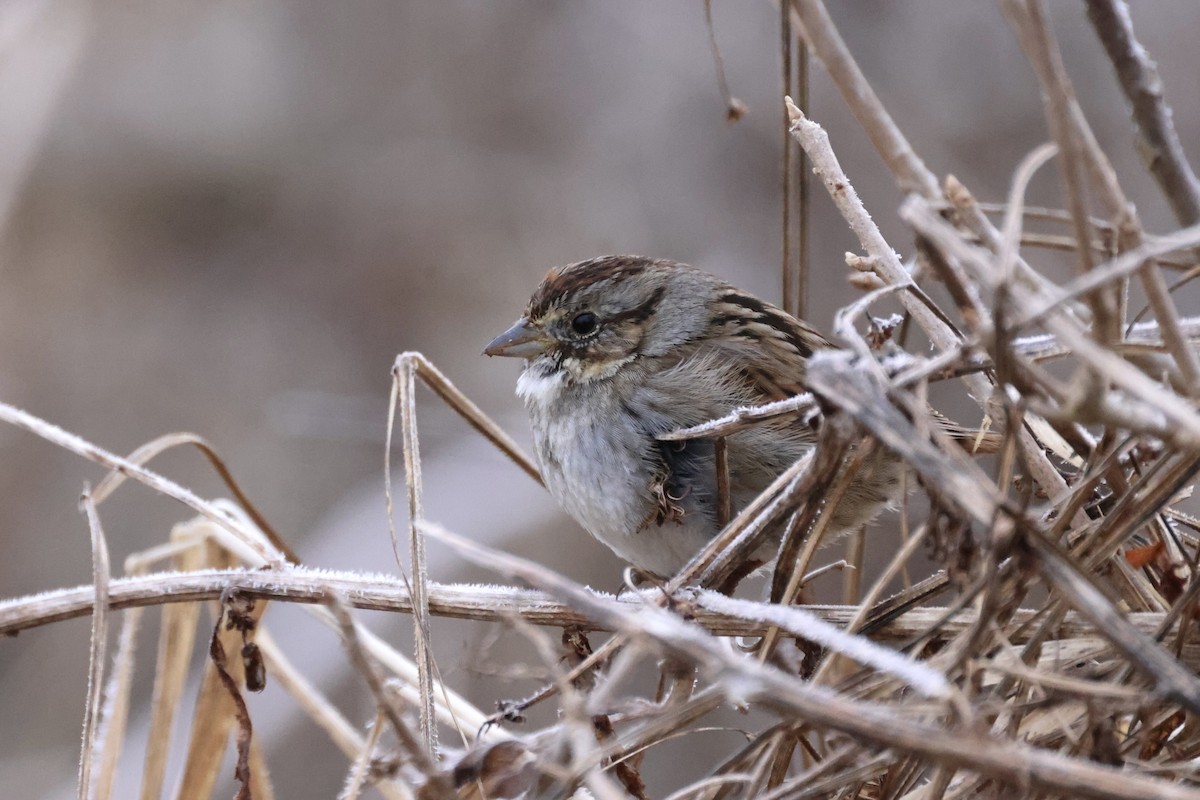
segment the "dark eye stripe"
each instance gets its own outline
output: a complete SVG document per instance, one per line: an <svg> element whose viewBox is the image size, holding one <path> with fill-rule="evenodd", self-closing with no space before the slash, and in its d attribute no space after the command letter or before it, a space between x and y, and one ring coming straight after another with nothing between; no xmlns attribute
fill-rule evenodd
<svg viewBox="0 0 1200 800"><path fill-rule="evenodd" d="M608 318L608 322L643 322L655 313L665 291L665 287L658 287L646 301L633 309L615 314Z"/></svg>

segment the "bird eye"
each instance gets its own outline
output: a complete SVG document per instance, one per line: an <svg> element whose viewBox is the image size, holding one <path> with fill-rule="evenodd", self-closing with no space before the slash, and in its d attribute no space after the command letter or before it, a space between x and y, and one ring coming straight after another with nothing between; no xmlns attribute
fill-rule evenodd
<svg viewBox="0 0 1200 800"><path fill-rule="evenodd" d="M596 330L598 323L597 317L593 313L584 311L578 314L573 318L570 324L573 331L577 334L583 336L593 333Z"/></svg>

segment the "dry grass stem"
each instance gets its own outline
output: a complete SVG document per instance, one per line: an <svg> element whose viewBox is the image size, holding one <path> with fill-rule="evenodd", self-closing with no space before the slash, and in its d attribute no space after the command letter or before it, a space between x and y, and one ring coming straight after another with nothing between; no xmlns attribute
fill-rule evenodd
<svg viewBox="0 0 1200 800"><path fill-rule="evenodd" d="M247 525L241 525L229 512L203 499L184 487L127 459L105 450L59 427L6 403L0 403L0 421L27 430L60 447L137 480L164 495L176 499L219 526L224 545L246 560L257 563L282 564L287 559L266 540L262 533Z"/></svg>
<svg viewBox="0 0 1200 800"><path fill-rule="evenodd" d="M387 720L411 765L436 786L445 780L439 776L426 742L420 741L409 729L409 724L389 687L385 684L379 666L360 642L357 626L353 620L343 599L335 593L330 593L326 603L338 622L344 644L349 654L351 662L364 679L376 701L379 713Z"/></svg>
<svg viewBox="0 0 1200 800"><path fill-rule="evenodd" d="M93 794L93 757L96 753L104 682L103 677L106 662L109 612L108 592L110 577L108 546L89 489L85 489L81 499L81 506L88 522L92 554L94 599L89 654L88 685L85 706L77 795L80 800L87 800Z"/></svg>
<svg viewBox="0 0 1200 800"><path fill-rule="evenodd" d="M423 516L421 502L422 484L416 422L415 376L420 358L409 354L401 354L393 370L393 388L389 407L384 470L388 522L398 569L410 589L414 603L413 616L417 663L421 690L420 728L425 747L431 754L437 751L437 733L434 721L433 661L427 591L428 580L424 541L415 523ZM409 563L411 578L405 571L398 538L394 527L390 464L395 411L398 403L400 409L406 485L407 490Z"/></svg>

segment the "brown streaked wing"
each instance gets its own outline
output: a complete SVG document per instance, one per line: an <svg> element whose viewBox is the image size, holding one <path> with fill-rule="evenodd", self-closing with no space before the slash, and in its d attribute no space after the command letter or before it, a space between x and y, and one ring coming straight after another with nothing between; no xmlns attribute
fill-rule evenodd
<svg viewBox="0 0 1200 800"><path fill-rule="evenodd" d="M713 335L708 340L744 365L742 372L753 391L764 402L781 399L804 392L804 375L807 358L816 350L835 347L826 338L808 324L795 318L778 308L732 287L724 287L710 304Z"/></svg>

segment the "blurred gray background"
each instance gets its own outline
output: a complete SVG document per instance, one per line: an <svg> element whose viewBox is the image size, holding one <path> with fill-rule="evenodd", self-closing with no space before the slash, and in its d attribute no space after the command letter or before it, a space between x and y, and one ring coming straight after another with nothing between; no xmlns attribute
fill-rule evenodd
<svg viewBox="0 0 1200 800"><path fill-rule="evenodd" d="M391 361L402 350L420 350L522 442L529 438L513 388L518 364L479 356L483 344L513 320L548 267L612 251L666 256L703 266L766 298L778 299L780 131L777 13L770 3L714 0L715 26L733 92L750 107L741 123L725 123L700 0L533 2L105 2L5 0L0 12L0 397L121 453L170 430L192 430L209 438L259 505L309 563L348 569L391 570L382 488L383 440ZM934 171L957 174L981 199L1002 200L1017 160L1047 138L1038 91L1009 26L992 3L858 1L830 4L843 34L891 112ZM429 515L462 533L529 555L601 589L619 586L621 564L578 529L530 482L423 391L419 405ZM73 797L86 676L88 621L77 619L0 641L0 786L5 797ZM0 427L0 598L89 581L87 525L75 508L80 489L103 471L18 430ZM1136 158L1124 101L1079 3L1053 3L1053 19L1080 99L1151 232L1174 224ZM1136 5L1134 24L1161 69L1186 149L1200 154L1200 4L1179 0ZM281 693L251 702L280 797L333 797L347 764ZM901 195L818 66L813 67L812 116L828 128L844 167L895 247L912 251L893 214ZM292 609L274 607L267 620L291 653L357 722L369 719L370 705L330 635ZM436 633L439 658L450 682L481 706L530 693L537 680L489 677L480 666L492 629L449 622ZM115 568L130 554L161 542L187 509L131 483L101 509ZM840 255L855 244L818 187L814 187L812 321L827 330L835 308L852 298ZM153 466L208 497L225 493L198 454L169 452ZM148 614L134 696L139 708L148 700L155 624ZM707 745L726 753L736 733L698 735L674 751L704 767ZM119 796L134 796L140 759L137 707ZM435 546L434 579L487 579ZM1034 183L1033 200L1059 203L1055 172L1047 168ZM652 757L646 778L657 795L676 779ZM396 642L407 642L406 620L369 619ZM521 661L519 641L502 658Z"/></svg>

